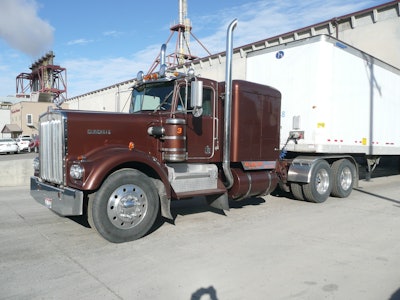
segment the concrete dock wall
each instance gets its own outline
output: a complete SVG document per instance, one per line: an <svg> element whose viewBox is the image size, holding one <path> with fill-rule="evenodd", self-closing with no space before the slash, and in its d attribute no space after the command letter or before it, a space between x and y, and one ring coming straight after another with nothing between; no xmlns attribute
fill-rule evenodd
<svg viewBox="0 0 400 300"><path fill-rule="evenodd" d="M0 187L21 186L30 186L30 178L33 174L33 169L32 165L33 159L31 158L23 158L16 160L4 160L0 161Z"/></svg>

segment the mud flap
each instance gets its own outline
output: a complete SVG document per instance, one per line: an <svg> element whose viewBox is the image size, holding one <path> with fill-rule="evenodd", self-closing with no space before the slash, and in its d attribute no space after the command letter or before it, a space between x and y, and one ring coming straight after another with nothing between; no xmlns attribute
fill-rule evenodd
<svg viewBox="0 0 400 300"><path fill-rule="evenodd" d="M155 186L156 186L160 200L161 214L164 217L172 220L174 219L171 213L170 207L171 201L171 199L167 197L165 187L161 180L156 179L152 179Z"/></svg>
<svg viewBox="0 0 400 300"><path fill-rule="evenodd" d="M229 210L229 207L228 194L226 193L219 195L212 195L206 196L206 200L209 205L217 209L225 210Z"/></svg>

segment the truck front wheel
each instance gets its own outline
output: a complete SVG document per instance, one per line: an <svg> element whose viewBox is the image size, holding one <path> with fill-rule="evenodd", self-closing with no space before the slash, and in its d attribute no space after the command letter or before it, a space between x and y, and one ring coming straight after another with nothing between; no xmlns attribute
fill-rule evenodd
<svg viewBox="0 0 400 300"><path fill-rule="evenodd" d="M329 196L331 192L332 188L332 180L331 169L327 161L323 160L318 160L312 170L310 182L303 185L303 189L304 195L307 200L311 202L320 203L325 201Z"/></svg>
<svg viewBox="0 0 400 300"><path fill-rule="evenodd" d="M131 169L122 169L115 172L108 177L97 192L88 198L88 222L98 233L110 242L118 243L135 240L145 235L152 227L157 217L159 209L159 201L155 186L149 177L139 171Z"/></svg>

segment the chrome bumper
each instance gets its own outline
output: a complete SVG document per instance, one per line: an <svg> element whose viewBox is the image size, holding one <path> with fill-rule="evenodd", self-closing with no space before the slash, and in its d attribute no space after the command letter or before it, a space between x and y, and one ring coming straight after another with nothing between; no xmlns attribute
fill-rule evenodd
<svg viewBox="0 0 400 300"><path fill-rule="evenodd" d="M58 188L51 185L40 182L37 177L31 176L30 192L31 196L39 203L52 210L60 215L65 216L71 216L82 215L83 205L83 192L69 188Z"/></svg>

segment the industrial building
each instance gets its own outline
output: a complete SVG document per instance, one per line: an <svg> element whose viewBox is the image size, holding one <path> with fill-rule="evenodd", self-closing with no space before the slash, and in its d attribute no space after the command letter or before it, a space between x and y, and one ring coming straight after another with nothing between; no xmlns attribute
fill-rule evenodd
<svg viewBox="0 0 400 300"><path fill-rule="evenodd" d="M135 78L67 99L66 69L54 64L54 54L50 52L31 65L32 73L22 73L17 76L17 97L1 97L0 128L3 137L14 137L20 134L34 135L38 133L37 123L39 115L52 105L53 99L64 101L62 107L71 109L118 112L125 112L129 110L131 87ZM247 58L251 53L274 46L323 34L334 37L391 65L400 70L400 56L397 51L400 47L400 1L397 0L346 15L332 18L326 21L276 36L266 38L256 42L236 48L233 53L233 79L246 79L246 66ZM171 27L171 34L168 41L175 32L179 34L176 48L183 52L175 54L175 59L180 60L169 65L180 71L186 71L191 67L203 77L223 81L225 73L225 52L199 58L192 56L187 49L182 48L188 43L183 43L182 39L190 39L191 33L191 27L187 17L185 7L181 7L182 3L186 4L186 1L180 1L179 11L180 15L179 23ZM149 71L154 70L159 60L156 59Z"/></svg>
<svg viewBox="0 0 400 300"><path fill-rule="evenodd" d="M400 47L400 2L397 0L350 14L333 18L329 20L290 32L269 38L236 48L233 54L233 79L246 79L246 61L249 54L255 51L297 40L304 39L323 34L334 37L395 67L400 69L400 56L397 51ZM66 99L70 109L105 111L127 112L129 108L129 91L135 79L131 79L126 81L81 95ZM205 77L220 81L224 81L225 67L225 53L217 53L200 59L196 59L177 67L178 70L185 70L190 67L194 68L196 72ZM172 26L170 31L176 31L184 28L185 24Z"/></svg>
<svg viewBox="0 0 400 300"><path fill-rule="evenodd" d="M48 107L53 105L53 101L58 101L63 102L66 98L67 87L66 80L66 69L54 64L54 53L50 51L31 65L31 73L20 73L16 78L16 97L4 97L0 98L0 114L1 118L0 125L2 137L9 137L16 138L20 134L32 136L39 134L38 123L39 115L46 111ZM68 108L67 103L61 107Z"/></svg>

